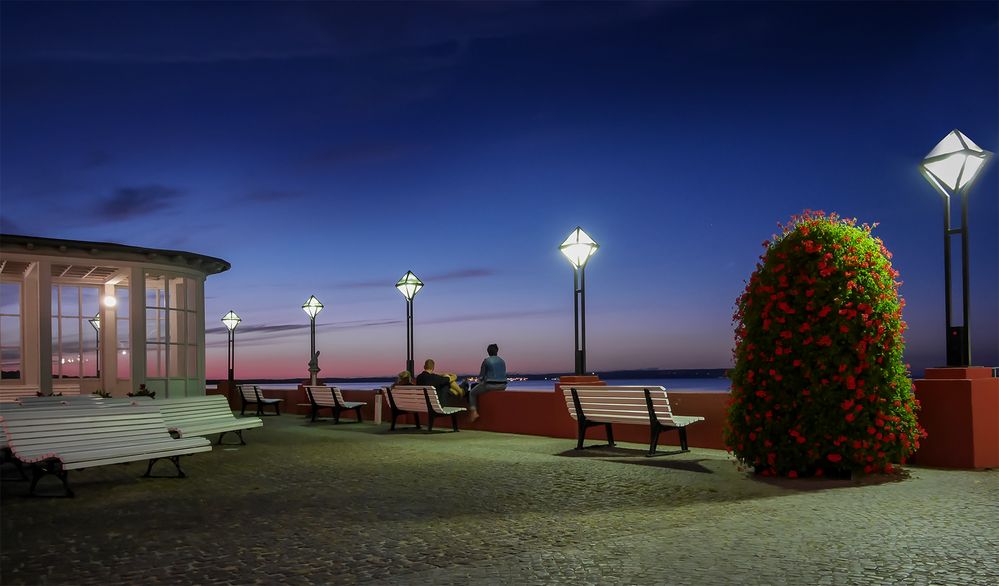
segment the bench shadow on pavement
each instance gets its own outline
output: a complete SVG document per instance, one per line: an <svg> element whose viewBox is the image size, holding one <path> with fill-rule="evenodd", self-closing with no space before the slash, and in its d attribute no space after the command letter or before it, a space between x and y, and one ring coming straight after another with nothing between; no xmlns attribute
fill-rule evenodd
<svg viewBox="0 0 999 586"><path fill-rule="evenodd" d="M712 470L700 464L703 459L685 459L667 458L671 456L680 456L687 453L682 450L660 450L650 458L646 449L627 448L616 446L598 445L580 450L570 449L556 454L557 456L573 458L595 458L616 463L636 465L701 473L714 474Z"/></svg>

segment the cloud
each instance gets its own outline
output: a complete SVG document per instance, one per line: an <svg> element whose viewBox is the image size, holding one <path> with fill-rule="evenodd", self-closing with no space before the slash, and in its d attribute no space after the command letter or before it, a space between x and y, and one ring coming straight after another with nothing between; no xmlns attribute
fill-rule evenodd
<svg viewBox="0 0 999 586"><path fill-rule="evenodd" d="M98 203L95 213L98 217L112 221L123 221L145 216L171 208L174 204L183 194L181 190L164 186L152 185L140 187L123 187L116 189L113 195Z"/></svg>
<svg viewBox="0 0 999 586"><path fill-rule="evenodd" d="M473 278L486 277L495 275L499 272L492 269L480 268L464 268L437 274L425 275L419 278L425 283L434 282L460 280ZM374 280L370 281L359 281L337 285L346 288L381 288L385 286L386 280Z"/></svg>

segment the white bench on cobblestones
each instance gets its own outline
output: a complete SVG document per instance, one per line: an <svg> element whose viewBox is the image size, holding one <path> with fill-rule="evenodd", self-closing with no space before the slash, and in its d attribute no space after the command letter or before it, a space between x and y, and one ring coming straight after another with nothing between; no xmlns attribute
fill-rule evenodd
<svg viewBox="0 0 999 586"><path fill-rule="evenodd" d="M4 430L12 456L24 464L30 465L33 472L29 493L33 494L39 479L48 474L56 475L62 482L66 496L74 496L68 481L68 471L118 463L145 460L149 461L145 477L149 477L153 464L160 459L168 459L175 465L178 477L184 477L179 460L180 456L212 450L211 443L204 437L176 439L170 435L158 407L152 404L113 407L65 405L51 408L5 409L0 416L0 426Z"/></svg>
<svg viewBox="0 0 999 586"><path fill-rule="evenodd" d="M582 449L586 430L594 425L605 425L608 445L614 446L612 423L648 425L651 429L649 456L655 455L660 431L678 429L681 449L688 452L686 426L705 419L700 416L681 416L672 413L666 389L660 386L573 386L563 391L570 416L577 421L578 427L577 449Z"/></svg>
<svg viewBox="0 0 999 586"><path fill-rule="evenodd" d="M303 385L310 400L311 412L311 421L315 421L320 409L330 408L334 419L334 423L338 424L341 412L348 410L355 410L357 423L362 421L361 409L367 402L345 401L339 388L320 385Z"/></svg>
<svg viewBox="0 0 999 586"><path fill-rule="evenodd" d="M400 415L411 414L415 417L416 428L420 428L419 413L426 413L428 417L428 432L432 430L435 417L450 417L453 431L458 432L457 415L465 411L465 407L450 407L441 405L436 390L433 386L404 386L400 385L393 388L386 387L386 399L389 404L392 415L390 431L395 429L396 420Z"/></svg>
<svg viewBox="0 0 999 586"><path fill-rule="evenodd" d="M280 416L280 404L284 399L270 398L266 398L258 385L246 384L236 385L239 390L242 402L241 409L241 415L245 415L245 409L248 404L257 404L256 415L260 416L264 415L263 410L265 406L273 406L275 409L275 414Z"/></svg>
<svg viewBox="0 0 999 586"><path fill-rule="evenodd" d="M261 427L264 421L257 417L235 417L229 406L228 399L223 395L206 395L172 399L157 400L153 403L159 408L168 429L179 437L205 436L218 433L217 445L221 445L223 437L228 433L235 433L239 438L241 445L245 445L242 430Z"/></svg>
<svg viewBox="0 0 999 586"><path fill-rule="evenodd" d="M8 403L22 400L26 398L34 399L39 398L45 399L50 398L59 399L79 396L79 389L58 389L59 395L48 395L41 397L37 397L38 388L28 387L0 387L0 403Z"/></svg>

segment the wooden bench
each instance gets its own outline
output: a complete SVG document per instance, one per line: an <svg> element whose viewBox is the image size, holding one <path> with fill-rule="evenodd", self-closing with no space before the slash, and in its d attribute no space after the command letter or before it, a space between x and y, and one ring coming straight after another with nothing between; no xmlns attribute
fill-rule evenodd
<svg viewBox="0 0 999 586"><path fill-rule="evenodd" d="M665 388L660 386L575 386L563 390L569 414L578 423L578 436L577 449L583 449L586 429L596 425L605 425L608 445L614 446L612 424L617 423L649 425L651 429L648 457L655 455L661 430L678 430L681 450L688 451L686 426L705 419L700 416L681 416L672 413Z"/></svg>
<svg viewBox="0 0 999 586"><path fill-rule="evenodd" d="M83 408L66 405L62 407L13 410L5 410L0 418L13 457L25 464L31 465L33 473L29 493L33 495L39 479L48 474L56 475L62 482L66 496L72 497L74 493L69 487L68 471L110 464L144 460L149 461L145 477L149 477L154 463L161 459L168 459L175 465L178 477L185 477L179 462L180 456L212 450L211 443L204 437L176 439L170 435L158 407L151 404L144 404L109 408L88 406Z"/></svg>
<svg viewBox="0 0 999 586"><path fill-rule="evenodd" d="M326 408L330 408L334 419L334 423L338 425L341 412L348 410L354 410L356 414L356 422L362 422L361 408L368 403L364 402L344 401L341 390L337 387L303 385L310 400L311 408L311 419L314 423L320 409Z"/></svg>
<svg viewBox="0 0 999 586"><path fill-rule="evenodd" d="M463 407L449 407L441 405L435 388L431 386L397 386L393 388L387 387L385 395L391 410L392 416L390 431L395 429L396 421L399 416L405 414L411 414L415 417L416 429L420 428L419 413L426 413L428 417L428 432L432 431L434 419L442 416L451 418L453 431L458 432L457 415L467 409Z"/></svg>
<svg viewBox="0 0 999 586"><path fill-rule="evenodd" d="M241 410L241 415L245 415L245 409L248 404L257 404L256 415L261 416L265 415L263 411L264 407L269 405L274 407L276 415L280 416L280 404L284 399L266 398L258 385L243 384L236 385L239 390L242 401Z"/></svg>
<svg viewBox="0 0 999 586"><path fill-rule="evenodd" d="M169 432L179 437L205 436L218 433L217 445L221 445L223 437L228 433L234 433L239 437L240 445L245 445L242 430L261 427L264 421L257 417L235 417L229 407L228 400L224 395L206 395L172 399L157 400L153 403L159 408Z"/></svg>

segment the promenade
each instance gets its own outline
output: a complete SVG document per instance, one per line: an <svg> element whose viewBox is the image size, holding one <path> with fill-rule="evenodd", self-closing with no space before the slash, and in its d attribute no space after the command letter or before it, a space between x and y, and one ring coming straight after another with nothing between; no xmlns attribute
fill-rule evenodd
<svg viewBox="0 0 999 586"><path fill-rule="evenodd" d="M387 433L388 425L311 423L301 416L266 417L264 427L246 432L248 446L227 446L182 460L188 479L140 479L146 463L108 466L69 474L76 499L25 498L28 482L6 480L2 483L0 560L2 584L943 584L997 584L999 576L999 471L951 471L906 467L903 476L831 481L757 479L740 470L724 451L703 449L648 460L640 443L575 452L573 440L471 431L429 434L407 430Z"/></svg>

